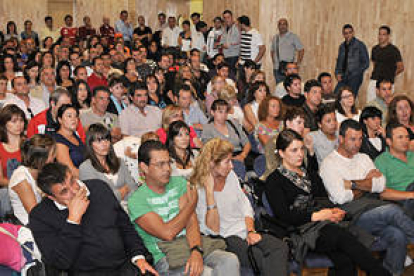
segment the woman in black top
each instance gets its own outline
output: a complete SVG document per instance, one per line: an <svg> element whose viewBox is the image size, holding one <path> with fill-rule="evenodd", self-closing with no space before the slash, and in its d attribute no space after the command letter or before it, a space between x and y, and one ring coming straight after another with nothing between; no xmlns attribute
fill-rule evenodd
<svg viewBox="0 0 414 276"><path fill-rule="evenodd" d="M344 219L345 212L338 208L323 208L323 204L328 207L329 203L321 204L320 197L326 201L327 195L322 181L317 172L309 171L302 167L304 155L304 145L302 137L292 130L284 130L279 135L276 143L277 153L282 160L281 165L267 178L265 192L275 218L287 228L298 230L305 243L294 243L297 250L304 245L316 252L326 254L332 261L334 265L335 276L344 275L356 275L356 265L373 275L392 275L382 267L380 262L373 257L367 248L363 245L351 233L336 224ZM308 244L314 242L316 247L312 248ZM310 234L314 234L313 238L308 238Z"/></svg>
<svg viewBox="0 0 414 276"><path fill-rule="evenodd" d="M360 152L368 155L373 161L382 153L386 150L386 141L384 137L384 129L381 125L382 117L382 112L377 107L369 106L364 108L360 116L360 124L362 125L363 133L362 146L361 144Z"/></svg>

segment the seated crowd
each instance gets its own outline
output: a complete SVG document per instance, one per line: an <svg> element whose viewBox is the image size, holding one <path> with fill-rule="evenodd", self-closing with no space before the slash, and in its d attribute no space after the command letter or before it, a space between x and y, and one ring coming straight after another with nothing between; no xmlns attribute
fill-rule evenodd
<svg viewBox="0 0 414 276"><path fill-rule="evenodd" d="M46 28L40 33L33 32L31 21L25 21L25 30L19 37L14 22L9 22L6 35L0 34L0 216L2 227L10 222L28 229L38 258L46 267L47 275L118 275L290 275L292 261L302 266L308 254L319 253L330 259L332 275L356 275L359 268L371 275L402 275L404 268L412 263L406 248L414 239L414 105L408 96L393 92L394 77L375 76L376 96L359 110L357 102L362 79L353 80L351 61L343 68L349 51L366 47L360 41L348 36L353 26L345 24L343 32L347 44L345 57L340 55L335 73L339 85L333 90L331 74L324 72L303 82L298 69L304 53L299 39L287 30L287 19L279 20L279 34L270 49L275 69L276 91L271 92L261 64L266 48L258 31L252 28L248 16L240 16L235 23L231 11L225 10L210 29L196 12L179 27L175 17L159 13L157 30L147 27L143 16L138 16L138 26L134 29L124 10L113 28L106 16L99 31L92 27L90 17L85 17L83 26L76 28L70 15L65 17L65 26L58 33L50 16L45 18ZM295 45L298 58L282 61L279 40ZM382 251L381 258L375 258L371 251ZM382 26L380 32L390 33L389 27ZM262 189L246 189L253 185L261 185ZM400 70L400 59L395 70Z"/></svg>

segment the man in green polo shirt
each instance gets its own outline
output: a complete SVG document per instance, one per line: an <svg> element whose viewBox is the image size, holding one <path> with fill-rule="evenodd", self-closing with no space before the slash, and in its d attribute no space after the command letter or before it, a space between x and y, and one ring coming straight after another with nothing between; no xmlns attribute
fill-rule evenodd
<svg viewBox="0 0 414 276"><path fill-rule="evenodd" d="M387 188L395 190L396 200L404 200L404 208L412 214L414 214L414 152L409 151L410 141L407 129L402 124L397 123L387 125L386 132L386 141L389 149L376 158L375 163L378 170L385 176Z"/></svg>
<svg viewBox="0 0 414 276"><path fill-rule="evenodd" d="M388 124L386 131L386 141L389 149L378 157L375 162L376 166L386 178L386 186L389 188L401 191L406 191L408 186L414 182L414 153L409 150L410 141L407 129L402 124Z"/></svg>
<svg viewBox="0 0 414 276"><path fill-rule="evenodd" d="M238 276L240 270L238 258L234 254L220 250L216 250L207 255L203 252L198 222L195 212L198 197L196 188L189 186L184 178L171 176L170 156L166 147L160 141L147 141L140 146L138 153L138 163L145 177L145 183L129 198L128 203L129 216L136 229L141 236L145 245L153 255L155 268L160 275L188 274L195 276L201 275L205 276L212 275ZM156 244L160 241L172 241L179 236L185 236L190 250L190 256L185 266L171 270L165 255Z"/></svg>

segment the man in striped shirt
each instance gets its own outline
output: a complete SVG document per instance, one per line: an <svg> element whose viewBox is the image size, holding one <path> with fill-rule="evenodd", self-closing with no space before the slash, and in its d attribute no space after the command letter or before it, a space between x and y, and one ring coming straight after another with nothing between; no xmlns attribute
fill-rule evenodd
<svg viewBox="0 0 414 276"><path fill-rule="evenodd" d="M240 52L239 64L243 65L246 60L252 60L260 67L262 59L266 50L266 47L263 42L261 34L255 29L251 27L250 21L249 17L243 15L237 19L239 26L241 29Z"/></svg>

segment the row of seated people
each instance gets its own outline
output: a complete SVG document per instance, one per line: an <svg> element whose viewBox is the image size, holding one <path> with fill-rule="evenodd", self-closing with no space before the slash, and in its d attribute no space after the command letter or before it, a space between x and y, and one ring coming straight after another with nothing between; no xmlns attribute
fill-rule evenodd
<svg viewBox="0 0 414 276"><path fill-rule="evenodd" d="M381 192L381 196L387 199L391 199L398 200L407 199L412 197L412 193L407 192L403 192L399 193L394 190L389 189L385 189L385 184L384 186L385 181L384 177L379 173L375 171L371 172L375 167L369 166L369 162L367 160L363 160L368 164L361 164L361 166L354 166L359 169L363 168L366 170L362 174L366 176L366 179L361 180L361 176L361 172L353 172L356 174L354 178L351 175L351 179L356 179L353 182L347 180L345 182L343 179L339 180L344 182L344 186L335 187L331 187L327 186L328 193L332 202L339 204L343 204L348 202L348 201L353 199L353 196L349 195L349 191L351 194L356 193L355 198L362 196L356 191L368 191L377 192L377 193ZM93 163L95 158L95 162L98 160L97 166L103 166L104 169L101 170L101 174L90 176L89 177L95 179L95 178L99 178L104 179L105 182L110 183L114 183L113 176L114 178L114 173L111 174L111 162L103 161L105 158L105 154L101 154L106 151L112 152L107 147L111 147L110 140L110 132L104 127L100 125L93 125L87 133L87 142L88 140L87 148L89 143L89 150L87 150L89 153L94 152L91 154L90 163L88 167L88 162L84 162L87 174L93 171ZM170 149L171 155L178 165L179 168L180 166L178 161L179 160L178 153L182 151L183 145L185 145L184 149L186 149L189 153L191 152L190 139L190 129L183 122L179 120L178 122L174 122L171 126L172 130L167 132L169 137L167 138L168 149ZM393 214L385 217L384 218L385 221L381 221L381 223L390 223L399 225L395 228L402 228L397 230L392 228L386 233L381 233L383 229L384 224L380 224L382 225L377 227L380 227L371 231L373 234L381 236L381 234L385 236L385 241L388 234L389 235L393 236L393 240L398 235L399 231L406 235L405 239L410 238L409 226L407 229L405 223L411 223L406 219L411 220L402 214L400 209L393 206L388 208L392 209ZM43 163L49 162L55 158L55 147L50 145L54 144L53 140L44 136L44 141L40 143L44 146L40 146L43 150L43 159L44 157ZM393 246L389 246L389 250L393 249L400 254L387 254L383 264L387 264L391 266L399 263L394 261L390 262L387 258L395 258L403 256L403 263L405 256L405 246L403 250L401 244L407 245L403 243L399 244L393 244ZM396 125L395 129L392 129L392 125L389 126L390 130L388 131L392 134L387 134L391 142L389 141L390 149L393 149L392 144L393 136L393 132L397 130L402 131L407 133L404 135L405 141L405 148L408 152L409 141L408 132L404 126L400 125ZM290 120L287 120L285 124L288 129L289 124L295 126L299 126L298 130L300 133L300 129L304 130L304 117L302 116L300 111L296 110L298 116L293 116L294 118ZM206 157L202 155L204 149L208 149L207 145L209 142L203 147L203 148L198 159L193 159L194 165L194 174L187 174L187 177L193 175L189 178L191 183L192 177L197 174L198 170L197 169L197 162L199 162L194 160L210 160L211 158ZM327 178L333 185L337 184L338 179L331 179L328 177L337 177L341 175L338 171L333 174L329 174L333 171L332 168L327 168L325 174L327 174ZM125 183L129 183L125 180L123 189L115 190L115 194L118 198L122 198L122 193L126 193L130 189L125 187ZM40 138L36 135L30 140L28 140L32 143L32 147L28 146L27 141L26 143L27 149L31 148L30 154L38 151L33 151L33 145L36 144L35 140ZM347 150L353 152L356 150L357 153L359 150L359 146L357 144L356 146L351 144L352 145L343 145ZM20 171L24 170L24 166L20 166L14 173L18 179L20 174L20 179L25 178ZM144 169L140 161L140 167L144 177L144 185L148 185L148 178ZM356 140L362 141L362 131L360 125L354 126L350 128L355 130L361 134L361 137ZM339 214L340 219L336 218L338 220L342 220L343 216L345 213L340 211L337 209L332 209L330 213L335 213ZM17 118L17 121L20 121L20 125L24 126L23 121L24 123L24 117L20 109L20 114ZM170 167L170 163L166 164L164 163L159 165L163 172L165 168ZM64 105L63 108L60 108L61 114L66 109L70 110L72 106L68 105ZM175 137L170 138L173 133L177 136L182 136L187 137L181 141ZM230 161L234 151L234 147L229 144L231 149L231 156L229 156L228 162L232 163ZM343 130L339 132L340 139L346 137L346 130L344 135ZM364 225L367 227L372 227L372 221L368 220L371 218L368 214L366 219L369 221L368 226ZM352 154L348 152L342 154L348 158L353 158ZM222 107L224 107L221 113L226 113L227 109L227 105L223 103ZM325 162L330 165L334 164L335 166L340 163L337 159L336 162ZM68 116L76 118L77 113L75 109L73 108L72 116ZM352 125L352 123L357 124L355 121L349 120L346 125ZM26 176L33 176L33 174L27 171L27 167L25 172ZM36 182L30 184L33 185L31 189L36 191ZM334 219L328 218L325 216L320 220L336 220ZM168 172L168 178L166 174L162 174L169 179L170 177L170 170L165 170ZM282 156L279 153L280 148L276 142L276 147L278 150L278 156ZM355 212L355 207L350 206L350 212ZM72 127L76 127L77 125L76 119L72 125ZM280 209L274 207L273 212L278 215L278 211L274 209ZM322 178L324 175L323 164L321 170ZM346 171L346 176L345 178L349 179L349 173L350 172ZM329 213L326 209L325 211L320 213L319 215ZM269 195L268 198L272 200L275 195ZM226 180L229 173L221 172L226 176ZM315 160L313 162L313 167L317 167ZM308 159L309 165L311 162L312 157L310 157ZM347 195L344 201L343 197L343 192L344 193ZM119 179L119 175L116 173L115 179ZM220 102L219 100L214 103L218 106ZM121 167L116 171L121 174ZM227 235L220 231L220 235L227 236ZM6 106L4 111L14 106L9 106L9 108ZM295 124L294 120L298 120L300 122L297 124ZM203 163L202 168L209 168L204 164ZM302 165L302 163L304 156L298 159L300 159ZM20 188L24 189L25 185L20 185ZM309 150L309 154L312 156L312 150ZM212 208L206 208L212 210L215 209L213 205ZM273 201L269 200L271 207ZM276 200L277 204L278 204L282 201ZM313 143L308 141L308 146ZM337 152L340 152L341 147L339 147ZM188 154L187 157L191 158L191 154ZM128 205L131 205L130 200L128 200ZM95 138L92 138L92 134L95 134ZM295 160L293 157L287 160ZM349 164L346 168L349 170L350 169ZM39 169L35 167L31 169L33 170ZM246 223L246 227L252 223ZM144 226L143 225L145 232L148 232ZM40 195L36 195L37 198L40 198ZM302 195L298 196L303 200ZM375 211L374 214L370 214L371 216L375 216ZM330 110L326 108L320 110ZM96 144L101 144L101 149L100 147ZM354 165L354 160L350 162ZM341 126L341 129L346 127L345 126ZM204 222L201 218L200 223ZM368 166L365 169L363 165ZM26 184L26 181L23 181L23 184ZM300 187L306 190L307 189L301 186ZM360 215L357 210L357 218L359 214ZM387 214L392 211L386 211ZM399 219L397 222L393 219ZM231 226L234 226L233 223L230 223ZM363 228L364 223L360 223L363 225L361 227ZM295 113L294 109L291 113ZM212 152L216 152L216 150L212 150ZM229 165L231 169L233 165ZM181 168L185 168L185 165L181 167ZM370 202L370 206L374 203ZM280 215L282 219L284 215ZM398 261L402 261L400 257ZM18 190L18 189L13 189L13 191ZM354 137L351 141L356 139ZM277 183L281 181L278 179ZM289 218L292 217L290 213ZM182 144L183 140L186 141ZM106 156L109 156L108 152ZM139 155L138 153L138 161L139 159ZM178 156L175 159L174 156ZM116 156L115 159L111 158L116 161ZM99 169L95 169L98 171L99 173ZM50 170L46 171L50 173ZM138 189L139 192L142 189ZM145 198L149 198L146 195ZM305 200L306 203L309 200ZM383 203L377 203L381 205ZM367 208L364 205L363 208ZM252 232L251 234L257 234ZM176 128L174 132L174 127ZM181 144L181 149L179 148ZM406 152L407 155L409 155L408 153ZM88 177L85 177L86 180ZM288 208L291 210L291 207ZM377 217L374 218L377 220ZM6 124L10 122L6 122ZM173 149L171 152L171 148ZM276 173L272 173L272 175ZM292 223L291 221L288 222ZM363 266L360 267L364 268ZM289 116L286 117L289 118ZM99 135L96 134L99 133ZM268 180L269 183L269 177ZM22 208L19 209L22 210ZM136 219L133 220L136 221ZM184 137L179 137L182 138ZM105 148L106 145L106 150ZM282 150L283 152L283 147ZM27 158L22 158L25 159ZM371 163L372 165L372 160ZM320 182L319 185L320 187ZM408 210L409 212L409 207ZM145 242L145 237L144 240ZM150 252L153 253L155 252ZM340 145L341 146L341 142ZM201 170L201 166L200 169Z"/></svg>

